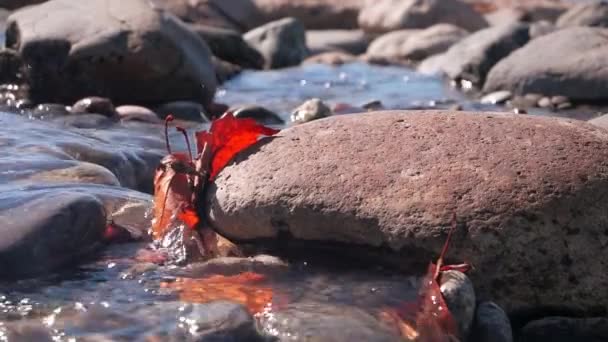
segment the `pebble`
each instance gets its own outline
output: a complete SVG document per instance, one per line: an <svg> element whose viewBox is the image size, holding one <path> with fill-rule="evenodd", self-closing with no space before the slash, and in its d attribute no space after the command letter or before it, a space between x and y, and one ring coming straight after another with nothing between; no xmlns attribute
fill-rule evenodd
<svg viewBox="0 0 608 342"><path fill-rule="evenodd" d="M236 118L252 118L259 122L263 124L270 125L279 125L284 124L284 120L280 118L278 114L265 108L261 106L253 105L249 105L235 108L230 110Z"/></svg>
<svg viewBox="0 0 608 342"><path fill-rule="evenodd" d="M333 115L332 114L331 110L324 102L317 98L313 98L305 102L294 110L291 115L291 119L292 123L297 124L308 122Z"/></svg>
<svg viewBox="0 0 608 342"><path fill-rule="evenodd" d="M504 103L512 97L512 93L509 91L504 90L502 91L498 91L488 94L481 98L480 102L483 104L490 104L494 105L498 104L502 104Z"/></svg>
<svg viewBox="0 0 608 342"><path fill-rule="evenodd" d="M117 114L114 106L111 100L103 97L91 96L82 99L73 104L70 110L70 112L75 114L82 113L100 114L109 117L113 117Z"/></svg>
<svg viewBox="0 0 608 342"><path fill-rule="evenodd" d="M450 270L441 273L440 280L440 288L447 305L455 320L458 326L461 338L468 336L474 316L476 304L476 298L472 282L464 273L454 270Z"/></svg>

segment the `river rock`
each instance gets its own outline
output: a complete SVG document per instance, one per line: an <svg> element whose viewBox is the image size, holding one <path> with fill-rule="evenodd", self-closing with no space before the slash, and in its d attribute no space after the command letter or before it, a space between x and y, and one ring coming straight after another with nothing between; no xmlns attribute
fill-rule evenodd
<svg viewBox="0 0 608 342"><path fill-rule="evenodd" d="M458 327L459 335L462 340L468 337L474 317L476 306L476 299L473 284L469 278L463 273L456 270L450 270L441 273L439 285L441 293L445 300L446 304Z"/></svg>
<svg viewBox="0 0 608 342"><path fill-rule="evenodd" d="M441 59L439 67L442 72L452 79L459 80L466 80L471 82L477 86L483 85L486 75L495 64L515 50L527 43L529 39L529 29L527 25L521 24L514 25L497 26L481 30L472 34L454 45L449 49Z"/></svg>
<svg viewBox="0 0 608 342"><path fill-rule="evenodd" d="M318 64L339 65L356 62L360 60L356 56L349 53L344 52L340 51L332 51L311 56L305 59L301 64Z"/></svg>
<svg viewBox="0 0 608 342"><path fill-rule="evenodd" d="M291 115L291 121L295 124L299 124L327 117L333 114L331 110L321 99L316 98L308 100L294 110Z"/></svg>
<svg viewBox="0 0 608 342"><path fill-rule="evenodd" d="M47 171L38 172L26 180L35 182L68 183L74 182L79 183L101 184L115 186L120 186L120 183L114 174L107 169L101 166L95 164L83 162L78 162L73 166L69 166L65 168L59 168Z"/></svg>
<svg viewBox="0 0 608 342"><path fill-rule="evenodd" d="M212 59L212 63L214 67L216 75L216 78L219 83L223 83L229 80L239 74L243 70L240 66L231 63L220 59L214 56Z"/></svg>
<svg viewBox="0 0 608 342"><path fill-rule="evenodd" d="M99 114L103 115L107 117L113 117L117 114L113 104L111 100L107 98L98 97L92 96L94 97L87 97L79 100L71 106L70 112L76 114L86 113Z"/></svg>
<svg viewBox="0 0 608 342"><path fill-rule="evenodd" d="M510 114L422 111L401 111L335 116L283 130L276 139L266 140L248 153L244 153L222 171L208 192L207 205L210 222L221 234L235 241L284 239L308 243L310 249L320 242L350 246L369 246L391 255L397 252L399 267L423 269L439 252L454 213L460 224L452 240L449 258L457 262L467 261L476 267L470 276L476 287L476 296L493 298L508 310L541 306L566 306L588 310L608 302L604 289L608 283L608 277L602 272L584 271L603 269L608 261L601 252L608 243L606 205L601 199L608 180L608 131L580 121Z"/></svg>
<svg viewBox="0 0 608 342"><path fill-rule="evenodd" d="M471 6L459 0L367 0L365 5L359 14L359 26L369 32L388 32L400 29L422 28L426 28L436 24L443 23L452 24L463 28L469 31L475 31L485 27L488 25L483 16L474 11Z"/></svg>
<svg viewBox="0 0 608 342"><path fill-rule="evenodd" d="M520 9L510 7L512 8L503 8L485 15L485 18L491 26L500 26L516 24L522 22L527 21L527 17L526 12Z"/></svg>
<svg viewBox="0 0 608 342"><path fill-rule="evenodd" d="M311 54L316 54L333 51L341 51L353 54L360 54L365 52L371 40L371 37L367 35L361 30L306 30L306 42Z"/></svg>
<svg viewBox="0 0 608 342"><path fill-rule="evenodd" d="M423 30L400 30L391 32L383 35L375 39L370 45L367 51L367 55L374 57L378 57L402 59L415 61L424 59L429 56L441 53L468 35L466 30L450 24L438 24Z"/></svg>
<svg viewBox="0 0 608 342"><path fill-rule="evenodd" d="M592 1L578 4L573 7L559 17L556 23L558 27L563 28L565 27L580 26L608 27L608 4L604 1Z"/></svg>
<svg viewBox="0 0 608 342"><path fill-rule="evenodd" d="M233 114L236 118L251 118L263 124L268 125L281 125L285 123L278 114L263 107L254 105L248 105L229 109Z"/></svg>
<svg viewBox="0 0 608 342"><path fill-rule="evenodd" d="M359 309L348 306L332 306L321 303L306 301L290 304L286 309L260 313L259 318L265 331L271 332L276 331L276 337L280 340L287 340L292 336L297 336L306 341L333 341L337 342L360 341L400 341L401 338L371 315Z"/></svg>
<svg viewBox="0 0 608 342"><path fill-rule="evenodd" d="M608 318L603 317L593 318L546 317L542 319L530 322L521 331L518 341L527 342L545 341L560 342L580 341L599 342L605 341L608 336Z"/></svg>
<svg viewBox="0 0 608 342"><path fill-rule="evenodd" d="M42 4L21 9L10 15L6 35L6 45L20 54L25 67L24 72L31 88L30 93L35 102L52 101L69 103L92 94L110 98L117 103L132 102L142 103L177 100L194 100L208 105L214 95L216 83L210 57L210 52L205 42L175 17L167 13L153 10L147 1L94 0L86 1L52 0ZM49 13L59 13L62 15L49 15Z"/></svg>
<svg viewBox="0 0 608 342"><path fill-rule="evenodd" d="M102 238L106 225L106 217L104 208L101 202L93 196L74 193L58 191L48 195L33 198L25 193L19 195L12 193L5 193L0 199L0 220L3 224L0 228L0 278L16 278L32 276L50 272L67 265L75 263L102 245Z"/></svg>
<svg viewBox="0 0 608 342"><path fill-rule="evenodd" d="M170 114L175 118L185 120L201 122L209 122L209 120L205 114L205 110L201 104L199 103L188 101L177 101L164 104L154 109L154 113L157 113L160 117L164 119Z"/></svg>
<svg viewBox="0 0 608 342"><path fill-rule="evenodd" d="M470 338L472 342L513 342L513 335L511 325L508 316L500 306L492 302L482 302L477 307L474 324L472 329Z"/></svg>
<svg viewBox="0 0 608 342"><path fill-rule="evenodd" d="M608 114L604 114L600 116L599 116L588 121L590 123L603 128L608 129Z"/></svg>
<svg viewBox="0 0 608 342"><path fill-rule="evenodd" d="M291 18L287 18L272 22L245 33L244 38L249 44L261 52L265 59L265 68L279 68L291 66L299 64L309 53L306 44L305 30L303 25L297 19Z"/></svg>
<svg viewBox="0 0 608 342"><path fill-rule="evenodd" d="M264 57L255 49L245 42L241 34L236 31L203 25L190 25L190 28L201 36L206 42L215 56L223 60L240 66L245 68L258 69L264 67Z"/></svg>
<svg viewBox="0 0 608 342"><path fill-rule="evenodd" d="M485 93L497 90L509 90L516 94L539 93L547 96L558 95L565 96L575 101L589 101L606 100L608 91L608 62L604 57L608 50L608 28L573 27L560 30L535 39L522 48L516 51L496 64L489 73L484 88Z"/></svg>

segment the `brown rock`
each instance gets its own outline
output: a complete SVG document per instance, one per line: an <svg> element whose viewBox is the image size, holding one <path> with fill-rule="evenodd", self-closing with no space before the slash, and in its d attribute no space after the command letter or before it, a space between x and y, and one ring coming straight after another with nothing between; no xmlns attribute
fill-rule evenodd
<svg viewBox="0 0 608 342"><path fill-rule="evenodd" d="M288 241L299 241L312 247L322 242L374 247L387 253L400 255L399 264L413 272L419 270L437 255L449 227L452 214L456 213L460 225L454 237L450 254L453 261L468 261L476 267L470 275L480 298L489 296L509 310L549 305L569 306L585 310L607 303L608 276L600 271L608 266L603 250L608 246L608 205L603 199L608 189L608 132L580 121L499 113L458 113L422 111L402 112L380 112L327 118L284 130L277 139L268 140L222 171L208 195L209 216L214 227L225 236L238 240L273 239L280 235Z"/></svg>

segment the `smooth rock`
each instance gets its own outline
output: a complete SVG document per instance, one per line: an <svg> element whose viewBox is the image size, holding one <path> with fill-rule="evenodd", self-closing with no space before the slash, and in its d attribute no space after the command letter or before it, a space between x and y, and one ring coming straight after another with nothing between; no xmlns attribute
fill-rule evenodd
<svg viewBox="0 0 608 342"><path fill-rule="evenodd" d="M52 121L61 125L70 126L75 128L94 129L102 129L108 128L114 125L117 121L104 115L98 114L81 114L77 115L73 115L63 116L57 117L52 119Z"/></svg>
<svg viewBox="0 0 608 342"><path fill-rule="evenodd" d="M511 7L509 8L503 8L485 15L485 18L491 26L500 26L517 24L522 22L527 21L527 13L520 9Z"/></svg>
<svg viewBox="0 0 608 342"><path fill-rule="evenodd" d="M137 121L155 123L161 123L162 121L157 113L147 108L142 106L130 105L123 105L116 108L116 111L121 121Z"/></svg>
<svg viewBox="0 0 608 342"><path fill-rule="evenodd" d="M120 183L114 174L107 169L101 166L95 164L83 162L80 162L73 166L65 168L60 168L48 171L37 172L26 180L38 182L67 183L87 183L108 185L115 186L120 186Z"/></svg>
<svg viewBox="0 0 608 342"><path fill-rule="evenodd" d="M371 37L367 35L361 30L306 30L306 42L311 54L316 54L333 51L341 51L353 54L360 54L365 52L371 40Z"/></svg>
<svg viewBox="0 0 608 342"><path fill-rule="evenodd" d="M316 98L308 100L294 110L291 114L291 119L292 123L296 124L300 124L327 117L333 114L331 110L321 99Z"/></svg>
<svg viewBox="0 0 608 342"><path fill-rule="evenodd" d="M167 117L170 114L174 116L177 119L201 122L209 122L209 120L205 114L205 110L201 104L199 103L188 101L177 101L164 104L155 108L154 113L157 113L158 116L163 119Z"/></svg>
<svg viewBox="0 0 608 342"><path fill-rule="evenodd" d="M579 26L608 27L608 3L604 1L591 1L581 3L574 6L558 18L556 25L560 28Z"/></svg>
<svg viewBox="0 0 608 342"><path fill-rule="evenodd" d="M429 57L420 62L416 69L420 73L427 75L439 75L443 73L442 67L446 62L444 61L446 53L440 53L442 54L437 54Z"/></svg>
<svg viewBox="0 0 608 342"><path fill-rule="evenodd" d="M243 38L240 33L232 30L202 25L190 25L190 29L194 31L205 40L214 55L220 59L245 68L260 69L264 66L264 57L255 49L250 46Z"/></svg>
<svg viewBox="0 0 608 342"><path fill-rule="evenodd" d="M516 94L539 93L546 96L559 95L565 96L574 101L591 101L606 100L608 92L608 62L604 57L608 51L608 29L600 28L575 27L562 29L535 39L496 64L489 73L484 88L485 93L497 90L509 90ZM561 56L557 60L554 56Z"/></svg>
<svg viewBox="0 0 608 342"><path fill-rule="evenodd" d="M195 277L202 277L220 274L227 276L237 275L244 272L253 272L263 274L276 274L288 271L288 263L276 257L268 255L256 255L258 256L245 258L231 257L225 257L215 258L202 263L192 263L182 268L175 269L171 274L178 276Z"/></svg>
<svg viewBox="0 0 608 342"><path fill-rule="evenodd" d="M518 341L527 342L545 341L558 342L584 341L593 342L604 342L608 336L608 318L602 317L590 318L548 317L540 320L529 322L520 332Z"/></svg>
<svg viewBox="0 0 608 342"><path fill-rule="evenodd" d="M36 103L51 101L69 103L90 95L108 97L116 103L130 103L164 102L176 100L190 100L208 104L214 96L216 84L209 48L201 38L178 19L170 14L154 10L146 0L90 0L86 1L52 0L39 5L23 8L11 14L7 22L6 46L18 51L24 66L24 75L31 88L29 93ZM61 13L54 16L48 13Z"/></svg>
<svg viewBox="0 0 608 342"><path fill-rule="evenodd" d="M509 91L498 91L488 94L481 98L480 102L484 104L500 104L504 103L510 99L511 99L512 95L513 94Z"/></svg>
<svg viewBox="0 0 608 342"><path fill-rule="evenodd" d="M345 305L341 307L312 302L301 302L292 304L285 309L272 312L268 315L262 314L259 318L266 332L279 331L275 336L280 340L287 340L294 336L298 336L300 340L311 341L328 341L341 342L364 341L401 341L400 336L369 314L357 308Z"/></svg>
<svg viewBox="0 0 608 342"><path fill-rule="evenodd" d="M608 243L606 205L602 200L608 184L608 131L580 121L512 114L420 111L376 112L327 118L283 130L276 139L269 139L239 157L222 171L208 192L207 205L210 222L221 234L235 241L284 239L307 243L313 248L318 242L343 244L352 248L366 246L401 255L398 265L408 269L423 268L440 250L454 212L460 224L452 241L450 258L456 262L467 261L476 267L470 275L479 298L490 297L509 310L543 306L567 306L585 311L608 302L604 289L608 283L608 276L601 272L583 271L606 268L607 259L598 256Z"/></svg>
<svg viewBox="0 0 608 342"><path fill-rule="evenodd" d="M475 320L471 332L471 336L470 338L472 342L513 342L513 335L511 325L507 315L500 306L492 302L482 302L477 307L475 315Z"/></svg>
<svg viewBox="0 0 608 342"><path fill-rule="evenodd" d="M292 17L296 18L303 23L306 28L315 30L324 29L356 29L358 26L357 21L357 17L363 4L364 0L342 0L338 1L316 0L252 0L264 21L255 26L271 21L287 17Z"/></svg>
<svg viewBox="0 0 608 342"><path fill-rule="evenodd" d="M476 299L472 281L464 273L454 270L449 271L441 272L439 285L442 294L450 312L454 318L459 330L459 337L465 340L469 335L474 317L476 306Z"/></svg>
<svg viewBox="0 0 608 342"><path fill-rule="evenodd" d="M106 98L92 96L81 99L72 105L70 112L76 114L85 113L100 114L109 117L113 117L116 115L116 111L112 102L110 99Z"/></svg>
<svg viewBox="0 0 608 342"><path fill-rule="evenodd" d="M214 56L212 59L212 63L214 67L218 83L223 83L229 80L239 74L243 70L240 66L231 63L220 59Z"/></svg>
<svg viewBox="0 0 608 342"><path fill-rule="evenodd" d="M317 64L340 65L358 61L358 57L345 52L337 51L331 51L311 56L305 59L302 64Z"/></svg>
<svg viewBox="0 0 608 342"><path fill-rule="evenodd" d="M31 109L29 116L33 118L44 120L51 119L70 114L66 106L62 104L48 103L38 104L32 111Z"/></svg>
<svg viewBox="0 0 608 342"><path fill-rule="evenodd" d="M263 107L254 105L250 105L234 108L228 109L237 118L252 118L261 123L267 125L281 125L285 123L283 119L281 119L279 115L274 112L267 109Z"/></svg>
<svg viewBox="0 0 608 342"><path fill-rule="evenodd" d="M264 25L248 32L243 35L244 39L264 56L266 68L279 68L297 65L308 56L309 52L306 43L305 31L304 27L297 19L291 18L285 18Z"/></svg>
<svg viewBox="0 0 608 342"><path fill-rule="evenodd" d="M529 29L527 25L517 24L519 25L497 26L481 30L470 35L448 49L441 61L440 70L452 79L470 81L474 85L479 86L483 85L486 75L495 64L515 50L527 43L529 38ZM511 88L505 87L501 89L509 90Z"/></svg>
<svg viewBox="0 0 608 342"><path fill-rule="evenodd" d="M423 30L404 30L394 31L383 35L375 39L370 45L367 51L367 55L374 57L380 57L410 60L421 60L433 55L441 53L468 35L467 31L454 25L446 24L438 24Z"/></svg>
<svg viewBox="0 0 608 342"><path fill-rule="evenodd" d="M102 203L95 197L88 195L58 191L48 195L32 198L23 193L21 196L6 198L12 194L6 194L0 198L0 238L0 278L17 278L28 277L51 272L67 265L78 263L85 256L99 248L102 244L102 236L106 226L106 215Z"/></svg>
<svg viewBox="0 0 608 342"><path fill-rule="evenodd" d="M365 5L361 10L359 14L359 26L368 32L388 32L400 29L421 28L426 28L439 23L453 24L472 32L488 26L483 16L474 11L471 6L459 0L367 0Z"/></svg>

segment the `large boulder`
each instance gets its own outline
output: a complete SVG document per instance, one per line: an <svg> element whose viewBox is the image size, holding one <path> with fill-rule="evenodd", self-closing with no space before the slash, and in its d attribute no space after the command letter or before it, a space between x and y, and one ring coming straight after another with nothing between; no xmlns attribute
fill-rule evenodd
<svg viewBox="0 0 608 342"><path fill-rule="evenodd" d="M195 100L207 105L214 96L216 84L214 72L210 60L210 52L204 41L172 15L153 9L147 1L94 0L86 1L52 0L42 4L21 9L9 16L6 34L6 44L8 48L18 51L23 62L25 75L29 81L34 102L56 102L71 103L85 96L94 95L108 97L118 103L130 102L151 103L175 100Z"/></svg>
<svg viewBox="0 0 608 342"><path fill-rule="evenodd" d="M608 52L608 29L584 27L575 27L561 30L539 37L496 64L489 73L483 90L489 92L497 90L509 90L517 94L536 93L547 95L562 95L574 100L606 100L608 92L608 62L605 57Z"/></svg>
<svg viewBox="0 0 608 342"><path fill-rule="evenodd" d="M455 44L441 57L441 61L437 65L438 71L445 74L452 79L470 81L474 86L479 86L483 85L487 74L495 64L515 50L527 43L529 39L529 29L527 25L521 24L513 24L515 25L497 26L478 31Z"/></svg>
<svg viewBox="0 0 608 342"><path fill-rule="evenodd" d="M236 31L204 25L190 25L190 28L201 36L206 42L214 55L222 60L247 68L259 69L263 67L264 63L264 57L256 50L247 44L240 33Z"/></svg>
<svg viewBox="0 0 608 342"><path fill-rule="evenodd" d="M608 27L608 3L604 1L596 1L592 2L587 2L578 4L559 17L556 23L558 27L587 26Z"/></svg>
<svg viewBox="0 0 608 342"><path fill-rule="evenodd" d="M274 21L252 30L244 34L245 41L258 50L264 56L266 68L281 68L300 64L309 54L306 43L305 28L296 18L285 18L280 20Z"/></svg>
<svg viewBox="0 0 608 342"><path fill-rule="evenodd" d="M391 32L383 35L375 39L368 48L367 55L373 58L382 58L412 60L421 60L427 57L443 52L456 43L468 35L467 31L454 25L446 24L438 24L423 30L400 30Z"/></svg>
<svg viewBox="0 0 608 342"><path fill-rule="evenodd" d="M400 29L419 28L426 28L433 25L441 23L446 23L461 27L470 31L475 31L485 27L488 25L482 15L474 11L471 6L459 0L368 0L359 13L359 26L365 30L371 32L387 32Z"/></svg>
<svg viewBox="0 0 608 342"><path fill-rule="evenodd" d="M600 306L606 308L608 276L599 270L608 268L608 259L603 251L608 244L608 204L603 200L608 190L608 131L580 121L496 113L411 112L380 112L327 118L284 130L276 139L269 139L239 157L221 172L209 190L207 200L208 215L212 226L226 236L239 241L297 242L312 254L316 246L375 251L374 255L397 256L397 264L411 272L421 271L439 252L455 213L459 223L450 252L450 261L471 263L475 268L471 276L479 299L491 297L509 310L548 306L565 306L585 310Z"/></svg>

